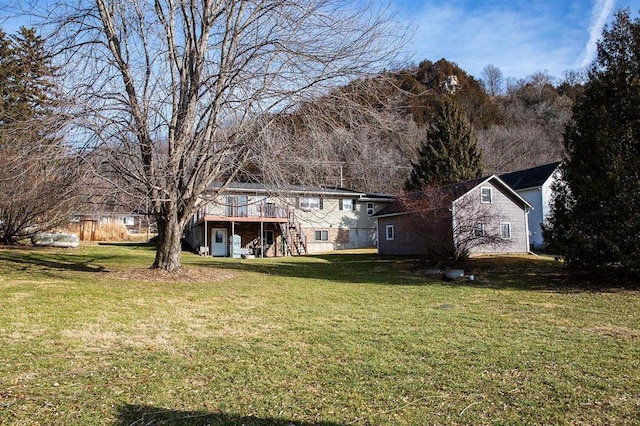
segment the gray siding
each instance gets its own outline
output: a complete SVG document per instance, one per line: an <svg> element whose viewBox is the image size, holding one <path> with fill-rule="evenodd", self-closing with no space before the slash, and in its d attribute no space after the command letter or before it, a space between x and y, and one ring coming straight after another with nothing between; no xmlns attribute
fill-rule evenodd
<svg viewBox="0 0 640 426"><path fill-rule="evenodd" d="M491 220L485 224L488 232L500 233L500 224L505 223L510 224L511 238L503 242L499 245L481 245L470 248L470 254L518 253L527 253L529 248L528 245L528 232L527 215L524 209L520 204L515 202L511 195L505 192L490 181L472 190L459 199L455 204L461 204L470 205L472 212L474 207L489 209ZM480 203L481 187L492 187L492 201L490 204ZM457 211L457 214L463 215L463 212Z"/></svg>
<svg viewBox="0 0 640 426"><path fill-rule="evenodd" d="M382 255L423 255L427 253L427 240L431 249L445 252L452 249L454 243L459 247L463 246L462 241L468 241L470 254L523 253L528 253L528 233L527 214L521 200L492 181L489 181L473 189L453 203L451 210L445 209L432 223L420 222L420 216L414 213L408 213L379 217L378 222L379 233L378 253ZM477 241L470 241L473 224L477 221L481 221L489 232L500 235L501 224L509 224L510 238L500 240L497 245L490 244L478 245ZM492 203L481 203L481 187L492 187ZM386 228L390 224L394 227L394 239L387 239ZM453 210L455 217L450 215Z"/></svg>

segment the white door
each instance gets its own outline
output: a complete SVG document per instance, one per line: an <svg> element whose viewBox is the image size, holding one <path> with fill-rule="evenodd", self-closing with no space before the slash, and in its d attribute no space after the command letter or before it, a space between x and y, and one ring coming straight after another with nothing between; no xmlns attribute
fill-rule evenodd
<svg viewBox="0 0 640 426"><path fill-rule="evenodd" d="M227 255L227 230L223 228L212 228L211 253L212 256L221 256L223 257Z"/></svg>

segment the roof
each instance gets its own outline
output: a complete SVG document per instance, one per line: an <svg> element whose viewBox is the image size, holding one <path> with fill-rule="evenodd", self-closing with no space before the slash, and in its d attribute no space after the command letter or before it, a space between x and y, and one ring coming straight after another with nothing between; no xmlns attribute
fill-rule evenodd
<svg viewBox="0 0 640 426"><path fill-rule="evenodd" d="M360 201L389 201L395 198L393 196L382 194L369 194L344 188L315 186L307 185L269 185L261 183L251 182L232 182L226 186L225 192L230 193L269 194L314 195L321 195L351 197L355 197ZM210 188L215 191L220 188L220 183L215 183Z"/></svg>
<svg viewBox="0 0 640 426"><path fill-rule="evenodd" d="M430 197L442 200L441 207L448 206L473 189L489 181L493 180L497 185L502 187L506 192L510 193L514 200L518 201L522 204L523 208L533 208L530 204L516 193L516 192L497 176L493 175L464 182L447 185L428 189L421 191L409 193L400 196L397 200L372 216L377 217L382 217L399 215L409 213L407 206Z"/></svg>
<svg viewBox="0 0 640 426"><path fill-rule="evenodd" d="M555 162L553 163L547 164L523 170L501 175L500 178L515 191L542 186L559 166L561 162Z"/></svg>

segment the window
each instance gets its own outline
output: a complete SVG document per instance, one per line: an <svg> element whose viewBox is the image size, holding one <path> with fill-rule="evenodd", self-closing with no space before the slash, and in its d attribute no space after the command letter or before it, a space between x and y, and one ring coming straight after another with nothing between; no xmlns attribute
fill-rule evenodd
<svg viewBox="0 0 640 426"><path fill-rule="evenodd" d="M216 230L215 233L214 240L216 244L219 244L224 243L224 231L220 230Z"/></svg>
<svg viewBox="0 0 640 426"><path fill-rule="evenodd" d="M492 188L488 187L482 187L481 190L481 203L492 203Z"/></svg>
<svg viewBox="0 0 640 426"><path fill-rule="evenodd" d="M367 215L373 215L374 213L374 203L367 203Z"/></svg>
<svg viewBox="0 0 640 426"><path fill-rule="evenodd" d="M341 199L340 202L340 209L343 210L354 210L354 204L352 199Z"/></svg>
<svg viewBox="0 0 640 426"><path fill-rule="evenodd" d="M483 237L485 234L484 224L482 223L478 223L474 225L473 230L473 236L476 237Z"/></svg>
<svg viewBox="0 0 640 426"><path fill-rule="evenodd" d="M386 225L386 240L394 240L395 236L395 232L394 225Z"/></svg>
<svg viewBox="0 0 640 426"><path fill-rule="evenodd" d="M321 205L320 198L316 197L301 197L299 200L299 207L302 209L321 209Z"/></svg>
<svg viewBox="0 0 640 426"><path fill-rule="evenodd" d="M122 220L124 225L127 226L132 226L135 224L135 220L134 217L123 217Z"/></svg>
<svg viewBox="0 0 640 426"><path fill-rule="evenodd" d="M510 224L511 223L502 223L500 224L501 230L501 238L504 239L511 239Z"/></svg>
<svg viewBox="0 0 640 426"><path fill-rule="evenodd" d="M315 240L318 241L328 241L328 231L324 230L318 230L316 231L315 232Z"/></svg>

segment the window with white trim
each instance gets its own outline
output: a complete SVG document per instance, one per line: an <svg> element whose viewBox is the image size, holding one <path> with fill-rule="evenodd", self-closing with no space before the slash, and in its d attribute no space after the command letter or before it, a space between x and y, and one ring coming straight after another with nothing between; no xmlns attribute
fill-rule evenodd
<svg viewBox="0 0 640 426"><path fill-rule="evenodd" d="M352 199L341 199L340 202L340 209L343 210L354 210L354 204Z"/></svg>
<svg viewBox="0 0 640 426"><path fill-rule="evenodd" d="M374 213L374 203L367 203L367 215L373 215Z"/></svg>
<svg viewBox="0 0 640 426"><path fill-rule="evenodd" d="M136 218L128 216L130 217L124 217L123 216L122 221L125 226L133 226L135 223L135 219Z"/></svg>
<svg viewBox="0 0 640 426"><path fill-rule="evenodd" d="M481 203L492 203L492 188L490 187L482 187L481 190Z"/></svg>
<svg viewBox="0 0 640 426"><path fill-rule="evenodd" d="M485 228L483 223L476 223L473 228L473 236L476 237L483 237L485 234Z"/></svg>
<svg viewBox="0 0 640 426"><path fill-rule="evenodd" d="M299 207L302 209L313 209L317 210L321 209L320 197L300 197L299 202Z"/></svg>
<svg viewBox="0 0 640 426"><path fill-rule="evenodd" d="M512 238L511 237L510 223L502 223L500 224L501 234L501 238L504 239L508 240Z"/></svg>
<svg viewBox="0 0 640 426"><path fill-rule="evenodd" d="M326 230L316 230L315 233L315 241L328 241L328 231Z"/></svg>
<svg viewBox="0 0 640 426"><path fill-rule="evenodd" d="M385 231L386 239L387 240L394 240L395 236L395 230L394 225L386 225Z"/></svg>

